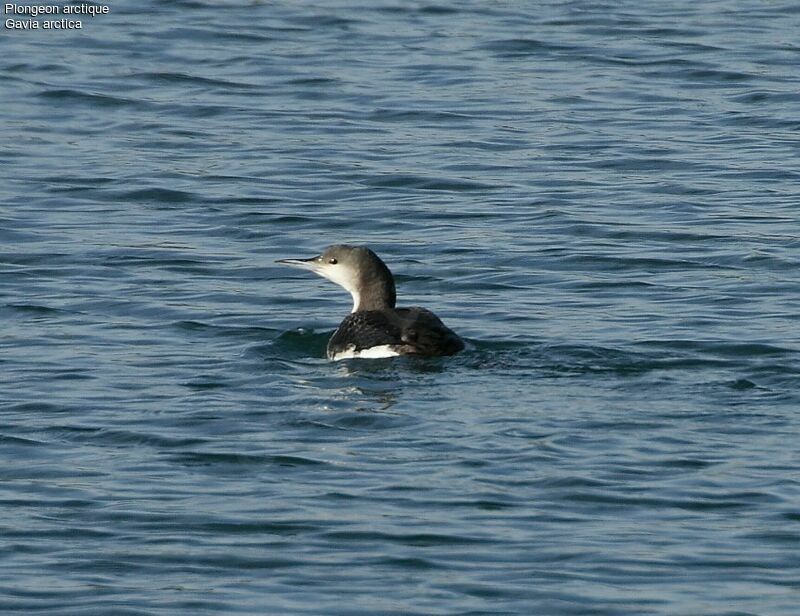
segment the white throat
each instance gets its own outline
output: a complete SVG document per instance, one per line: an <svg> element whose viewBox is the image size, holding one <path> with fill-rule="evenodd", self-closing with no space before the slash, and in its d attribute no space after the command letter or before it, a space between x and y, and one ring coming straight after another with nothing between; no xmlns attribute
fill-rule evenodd
<svg viewBox="0 0 800 616"><path fill-rule="evenodd" d="M342 267L331 266L316 270L318 274L328 279L342 287L350 293L353 299L353 307L351 312L357 312L360 306L361 300L360 294L355 273L350 269Z"/></svg>
<svg viewBox="0 0 800 616"><path fill-rule="evenodd" d="M360 295L357 290L351 290L350 292L352 296L353 300L353 307L350 313L354 313L359 310L360 302Z"/></svg>

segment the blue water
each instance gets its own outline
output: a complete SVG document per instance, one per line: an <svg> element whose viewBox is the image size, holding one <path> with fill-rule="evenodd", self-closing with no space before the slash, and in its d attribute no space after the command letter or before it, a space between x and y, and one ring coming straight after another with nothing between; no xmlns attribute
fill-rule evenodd
<svg viewBox="0 0 800 616"><path fill-rule="evenodd" d="M82 31L0 31L0 611L23 614L670 615L797 615L800 603L800 11L794 2L396 2L115 2L109 15L83 19ZM326 281L273 263L278 258L307 257L334 242L368 243L397 275L400 304L429 306L470 343L470 350L450 358L328 362L326 340L350 307L348 294Z"/></svg>

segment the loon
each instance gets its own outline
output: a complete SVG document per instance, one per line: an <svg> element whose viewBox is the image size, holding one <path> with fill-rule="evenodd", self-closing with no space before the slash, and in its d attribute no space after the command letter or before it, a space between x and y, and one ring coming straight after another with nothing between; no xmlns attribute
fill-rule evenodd
<svg viewBox="0 0 800 616"><path fill-rule="evenodd" d="M365 246L333 245L326 248L321 255L304 259L280 259L277 263L307 269L336 283L349 292L353 299L353 310L341 323L328 342L327 357L332 360L355 358L382 358L402 355L435 356L453 355L464 348L464 341L430 311L419 307L397 308L394 278L385 263L371 250Z"/></svg>

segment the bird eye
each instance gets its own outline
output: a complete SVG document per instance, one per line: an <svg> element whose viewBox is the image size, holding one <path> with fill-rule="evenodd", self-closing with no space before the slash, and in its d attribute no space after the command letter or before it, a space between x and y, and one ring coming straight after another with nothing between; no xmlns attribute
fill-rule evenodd
<svg viewBox="0 0 800 616"><path fill-rule="evenodd" d="M336 258L331 258L330 260L329 258L329 263L333 265L337 264L338 262Z"/></svg>

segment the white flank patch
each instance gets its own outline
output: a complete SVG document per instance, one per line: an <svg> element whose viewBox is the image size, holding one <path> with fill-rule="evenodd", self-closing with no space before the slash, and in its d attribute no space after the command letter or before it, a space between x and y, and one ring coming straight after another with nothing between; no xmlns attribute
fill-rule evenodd
<svg viewBox="0 0 800 616"><path fill-rule="evenodd" d="M393 345L380 345L357 351L350 347L338 353L331 358L335 361L345 359L359 358L368 359L375 359L392 357L401 355L393 347Z"/></svg>

